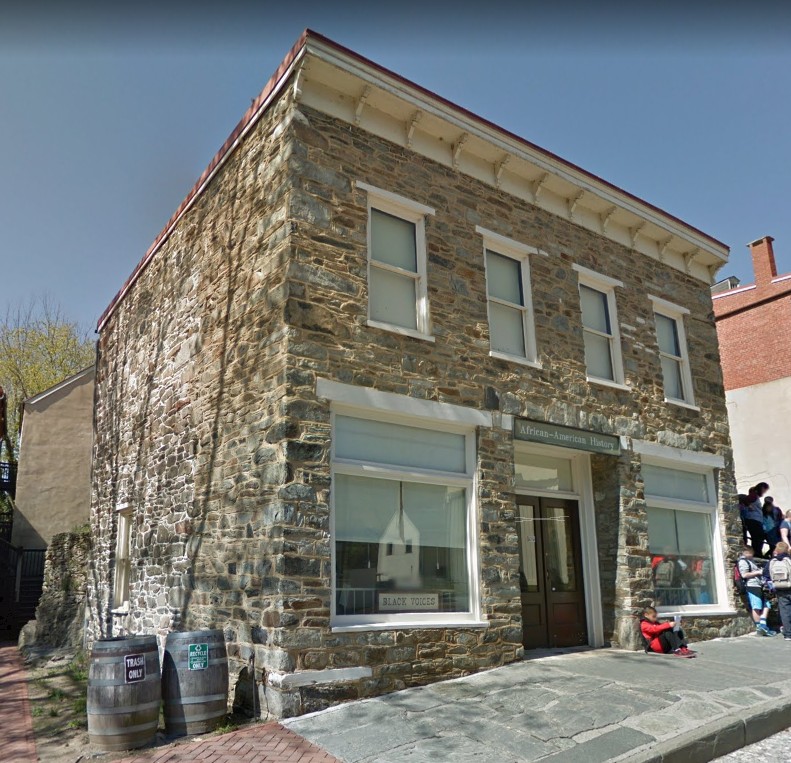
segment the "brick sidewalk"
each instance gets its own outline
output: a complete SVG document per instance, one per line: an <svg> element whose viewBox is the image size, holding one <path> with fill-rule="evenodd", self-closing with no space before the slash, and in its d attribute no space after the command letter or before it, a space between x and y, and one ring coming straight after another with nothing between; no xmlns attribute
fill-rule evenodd
<svg viewBox="0 0 791 763"><path fill-rule="evenodd" d="M115 763L245 763L249 762L264 763L341 763L338 759L278 723L267 723L241 729L218 736L209 736L197 742L141 751Z"/></svg>
<svg viewBox="0 0 791 763"><path fill-rule="evenodd" d="M2 738L2 759L16 763L34 763L38 760L32 726L27 684L28 674L16 645L7 643L0 643L0 734Z"/></svg>

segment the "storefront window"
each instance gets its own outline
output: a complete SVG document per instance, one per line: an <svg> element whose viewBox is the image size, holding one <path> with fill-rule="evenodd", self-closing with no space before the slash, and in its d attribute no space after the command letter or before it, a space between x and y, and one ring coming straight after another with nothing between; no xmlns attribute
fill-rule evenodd
<svg viewBox="0 0 791 763"><path fill-rule="evenodd" d="M387 612L465 612L469 610L466 517L466 496L464 488L439 486L338 474L335 479L336 589L337 593L336 610L339 615L366 615Z"/></svg>
<svg viewBox="0 0 791 763"><path fill-rule="evenodd" d="M685 607L717 604L718 600L715 557L713 543L716 516L710 483L710 473L694 472L649 464L643 464L642 470L647 503L648 533L655 606L676 609Z"/></svg>
<svg viewBox="0 0 791 763"><path fill-rule="evenodd" d="M441 618L470 615L472 611L468 517L471 488L471 475L466 434L335 414L334 421L333 490L334 542L334 615L337 624Z"/></svg>

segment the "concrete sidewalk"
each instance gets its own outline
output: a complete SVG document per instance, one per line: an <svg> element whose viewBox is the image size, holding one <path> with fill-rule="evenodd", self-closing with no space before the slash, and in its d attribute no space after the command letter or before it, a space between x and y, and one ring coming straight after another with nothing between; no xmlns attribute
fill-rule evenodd
<svg viewBox="0 0 791 763"><path fill-rule="evenodd" d="M538 656L513 665L463 678L340 706L284 722L286 726L347 763L450 761L484 763L540 761L547 763L694 763L713 759L791 726L791 686L782 667L791 661L791 644L780 638L750 636L712 641L695 646L700 657L691 659L614 650L596 650Z"/></svg>

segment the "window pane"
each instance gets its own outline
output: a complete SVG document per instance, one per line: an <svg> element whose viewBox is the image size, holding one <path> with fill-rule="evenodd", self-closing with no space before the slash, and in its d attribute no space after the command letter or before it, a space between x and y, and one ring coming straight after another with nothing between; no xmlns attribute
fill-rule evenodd
<svg viewBox="0 0 791 763"><path fill-rule="evenodd" d="M657 606L680 606L692 604L712 604L717 603L711 545L712 527L710 514L705 513L649 507L647 511L649 536L649 550L651 558L655 602Z"/></svg>
<svg viewBox="0 0 791 763"><path fill-rule="evenodd" d="M671 358L661 357L660 359L663 375L665 396L672 399L681 400L685 400L681 374L681 363Z"/></svg>
<svg viewBox="0 0 791 763"><path fill-rule="evenodd" d="M487 251L487 280L488 294L520 306L524 306L521 277L521 265L517 260Z"/></svg>
<svg viewBox="0 0 791 763"><path fill-rule="evenodd" d="M335 457L346 458L404 467L418 467L466 474L465 435L337 415L335 419Z"/></svg>
<svg viewBox="0 0 791 763"><path fill-rule="evenodd" d="M610 342L608 338L585 331L584 334L585 354L588 376L605 379L614 380Z"/></svg>
<svg viewBox="0 0 791 763"><path fill-rule="evenodd" d="M490 342L492 350L507 353L521 357L526 357L524 333L524 314L520 309L508 307L497 303L489 302L490 331Z"/></svg>
<svg viewBox="0 0 791 763"><path fill-rule="evenodd" d="M417 329L417 321L416 282L413 278L375 267L372 263L370 270L369 298L371 319L411 329Z"/></svg>
<svg viewBox="0 0 791 763"><path fill-rule="evenodd" d="M542 508L542 519L545 524L545 544L544 553L547 576L552 591L572 592L577 590L576 565L569 509L558 507Z"/></svg>
<svg viewBox="0 0 791 763"><path fill-rule="evenodd" d="M386 263L417 273L416 242L416 227L413 223L371 208L371 258Z"/></svg>
<svg viewBox="0 0 791 763"><path fill-rule="evenodd" d="M521 487L531 487L536 489L573 492L571 460L521 453L516 450L514 455L516 479L517 485Z"/></svg>
<svg viewBox="0 0 791 763"><path fill-rule="evenodd" d="M466 490L460 488L340 475L334 477L336 553L336 605L338 614L391 614L401 612L467 612L469 608L466 520Z"/></svg>
<svg viewBox="0 0 791 763"><path fill-rule="evenodd" d="M580 292L583 326L608 334L612 334L610 323L607 295L604 293L584 285L580 285Z"/></svg>
<svg viewBox="0 0 791 763"><path fill-rule="evenodd" d="M659 348L664 352L679 357L681 356L678 338L677 327L676 321L660 314L655 314L657 336Z"/></svg>
<svg viewBox="0 0 791 763"><path fill-rule="evenodd" d="M531 505L518 505L519 516L517 529L521 547L520 570L520 589L525 592L537 592L539 588L537 552L537 536L538 530L535 520L535 507Z"/></svg>
<svg viewBox="0 0 791 763"><path fill-rule="evenodd" d="M649 495L700 502L709 502L708 482L705 474L674 469L643 463L641 470L645 486L645 493Z"/></svg>

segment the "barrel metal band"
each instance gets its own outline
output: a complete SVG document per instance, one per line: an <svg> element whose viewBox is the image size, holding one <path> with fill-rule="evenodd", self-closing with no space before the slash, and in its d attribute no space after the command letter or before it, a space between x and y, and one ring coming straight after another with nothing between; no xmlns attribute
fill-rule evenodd
<svg viewBox="0 0 791 763"><path fill-rule="evenodd" d="M98 716L124 714L130 714L144 710L157 709L161 702L159 700L132 706L109 708L101 707L93 705L88 705L86 709L87 713Z"/></svg>
<svg viewBox="0 0 791 763"><path fill-rule="evenodd" d="M120 686L129 685L117 678L115 679L89 679L88 684L88 691L93 687ZM144 679L133 683L144 683L154 681L160 682L160 676L158 671L148 673Z"/></svg>
<svg viewBox="0 0 791 763"><path fill-rule="evenodd" d="M178 705L198 704L205 701L218 701L227 699L227 694L216 694L214 695L208 695L197 697L183 697L179 700ZM166 714L168 705L166 703ZM164 701L167 703L167 700Z"/></svg>
<svg viewBox="0 0 791 763"><path fill-rule="evenodd" d="M88 729L89 736L124 736L130 733L140 731L146 731L157 728L158 724L158 718L156 720L140 725L125 727L122 729Z"/></svg>

